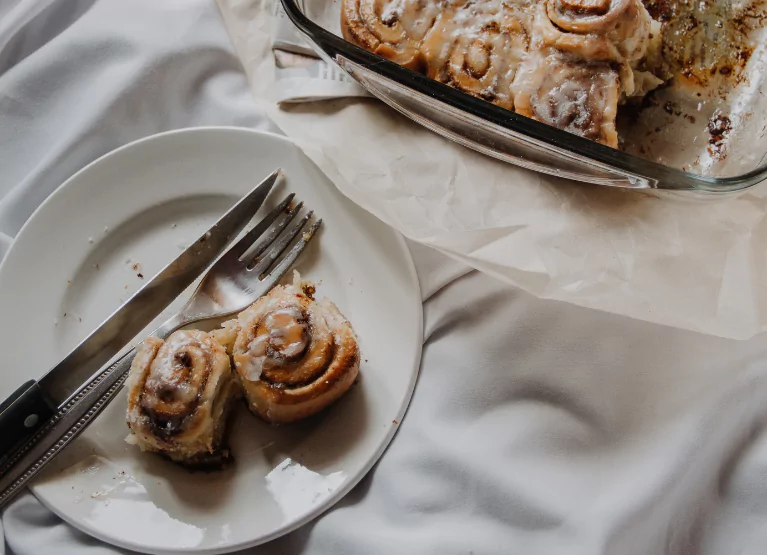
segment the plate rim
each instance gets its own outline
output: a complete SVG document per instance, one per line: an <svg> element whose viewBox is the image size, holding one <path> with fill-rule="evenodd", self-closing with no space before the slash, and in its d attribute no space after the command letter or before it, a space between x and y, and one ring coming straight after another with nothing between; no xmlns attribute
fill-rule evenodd
<svg viewBox="0 0 767 555"><path fill-rule="evenodd" d="M414 363L406 394L396 412L396 425L392 426L377 449L360 470L348 479L346 483L331 494L321 503L296 520L276 528L270 533L251 540L220 547L203 548L155 549L151 551L142 551L146 547L116 540L84 522L60 513L47 502L44 496L38 495L34 482L28 486L28 490L43 506L65 522L84 533L107 544L141 553L165 554L192 553L199 555L220 555L254 547L270 542L290 533L321 516L330 510L367 476L371 469L378 463L401 426L413 396L420 372L425 332L424 327L423 304L420 288L420 282L411 252L403 235L384 222L380 222L389 228L405 256L408 275L415 289L407 295L414 297L413 301L419 305L417 327L421 338L416 344ZM170 136L214 132L229 132L259 136L278 141L296 150L316 167L344 198L352 202L296 143L288 137L277 133L235 126L196 126L165 131L134 140L100 156L74 173L52 192L31 214L16 234L10 247L0 262L0 277L6 269L22 236L49 203L54 202L85 172L103 163L113 156L140 144ZM371 218L381 221L368 211L353 203Z"/></svg>

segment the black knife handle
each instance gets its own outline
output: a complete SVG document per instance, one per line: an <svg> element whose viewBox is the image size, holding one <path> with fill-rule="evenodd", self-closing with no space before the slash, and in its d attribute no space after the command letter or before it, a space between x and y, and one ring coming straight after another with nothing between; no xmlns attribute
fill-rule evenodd
<svg viewBox="0 0 767 555"><path fill-rule="evenodd" d="M52 407L46 399L38 383L34 380L30 380L20 387L0 405L0 466L13 451L15 446L30 436L55 414L56 409Z"/></svg>
<svg viewBox="0 0 767 555"><path fill-rule="evenodd" d="M115 397L122 387L128 376L131 365L136 353L136 349L132 349L89 382L69 400L29 438L20 444L0 467L0 511L7 504L72 441L78 437Z"/></svg>

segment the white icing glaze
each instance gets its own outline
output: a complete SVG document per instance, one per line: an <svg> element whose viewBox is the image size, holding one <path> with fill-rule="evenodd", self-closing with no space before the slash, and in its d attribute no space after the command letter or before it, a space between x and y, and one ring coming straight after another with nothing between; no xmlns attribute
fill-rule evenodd
<svg viewBox="0 0 767 555"><path fill-rule="evenodd" d="M403 14L404 8L404 0L394 0L384 5L381 11L380 15L382 22L401 20Z"/></svg>
<svg viewBox="0 0 767 555"><path fill-rule="evenodd" d="M222 347L207 333L196 330L174 332L165 342L156 338L148 338L132 365L128 388L128 421L132 434L129 442L137 444L144 450L164 452L174 460L182 461L212 452L217 448L224 425L224 414L233 394L233 383L228 356Z"/></svg>
<svg viewBox="0 0 767 555"><path fill-rule="evenodd" d="M617 147L617 136L615 132L615 120L619 95L618 75L606 64L591 64L578 61L552 50L547 52L540 52L520 66L514 85L518 111L524 115L564 130Z"/></svg>
<svg viewBox="0 0 767 555"><path fill-rule="evenodd" d="M247 353L234 356L235 365L243 377L252 381L256 381L260 379L268 346L268 337L262 336L252 339L246 347ZM267 296L248 308L238 316L240 327L245 328L252 322L257 322L265 314L277 309L283 299ZM295 291L294 286L286 286L285 290ZM294 283L296 278L300 279L296 271L294 275Z"/></svg>
<svg viewBox="0 0 767 555"><path fill-rule="evenodd" d="M188 376L190 369L186 368L175 356L182 352L201 348L194 344L198 342L187 332L177 332L170 336L158 353L149 370L149 375L146 381L145 388L154 391L164 391L171 394L174 402L182 404L187 404L192 402L198 393L190 381ZM144 401L150 409L158 404L159 400L156 396L148 396ZM210 339L206 338L201 341L202 349L213 349ZM195 355L190 353L190 357L193 361Z"/></svg>
<svg viewBox="0 0 767 555"><path fill-rule="evenodd" d="M530 42L523 23L522 12L497 1L470 3L454 10L444 12L424 39L421 48L427 64L429 76L438 80L509 109L513 108L513 100L510 94L510 86L519 63L524 57Z"/></svg>
<svg viewBox="0 0 767 555"><path fill-rule="evenodd" d="M420 41L431 27L441 10L441 2L430 0L360 0L360 14L367 27L379 40L393 45L407 40Z"/></svg>
<svg viewBox="0 0 767 555"><path fill-rule="evenodd" d="M263 365L266 358L268 343L268 336L260 335L255 338L248 346L247 357L243 358L242 362L238 361L237 365L243 373L245 378L251 381L256 381L260 379L263 369Z"/></svg>
<svg viewBox="0 0 767 555"><path fill-rule="evenodd" d="M594 130L586 130L595 119L593 109L602 105L606 111L599 119L605 122L601 142L617 147L617 135L613 138L614 118L613 101L615 97L613 73L604 73L601 63L583 65L583 62L609 62L618 69L619 96L641 96L662 84L661 42L661 25L650 17L641 0L357 0L361 12L378 14L372 19L363 17L382 45L365 46L416 71L424 71L433 78L508 109L515 109L516 75L522 66L529 75L520 82L534 78L533 61L541 59L539 53L552 48L572 56L563 60L560 65L573 64L571 75L579 75L575 83L562 82L548 88L545 103L562 103L558 107L547 106L549 124L593 138ZM386 46L398 44L406 38L410 54L404 63L393 56ZM543 97L539 95L539 103L528 110L543 113ZM418 58L416 50L420 52L426 69L411 61ZM593 70L594 74L588 87L584 85L585 74ZM556 69L558 78L564 75L561 69Z"/></svg>
<svg viewBox="0 0 767 555"><path fill-rule="evenodd" d="M312 283L301 279L300 273L294 271L292 284L276 288L268 295L244 311L239 317L241 329L255 333L246 345L242 343L244 335L240 337L233 356L240 378L252 382L260 381L265 372L281 368L298 379L304 371L304 377L312 376L313 368L322 369L330 362L326 358L332 351L332 344L338 337L338 329L349 325L333 304L326 300L319 302L308 301L303 292L314 288ZM274 352L286 358L301 357L296 360L284 362L280 357L273 358ZM293 364L297 364L296 368L291 370Z"/></svg>
<svg viewBox="0 0 767 555"><path fill-rule="evenodd" d="M295 335L303 325L295 321L300 315L294 307L289 306L275 309L272 313L266 309L260 313L267 312L262 323L270 332L259 334L248 344L246 356L237 356L235 359L238 370L250 381L259 381L268 357L268 346L274 347L273 343L274 337ZM318 332L329 328L321 312L317 310L317 305L312 305L307 313L309 326ZM297 356L308 347L303 337L299 340L291 341L280 351L286 356ZM323 357L321 351L315 351L316 354L307 353L307 357L301 362L305 365L323 364ZM270 306L279 306L282 302L276 299L269 302Z"/></svg>
<svg viewBox="0 0 767 555"><path fill-rule="evenodd" d="M269 332L269 343L273 349L286 357L294 357L300 355L307 346L308 331L306 323L302 321L302 314L294 307L286 307L277 310L269 314L264 320L264 325Z"/></svg>

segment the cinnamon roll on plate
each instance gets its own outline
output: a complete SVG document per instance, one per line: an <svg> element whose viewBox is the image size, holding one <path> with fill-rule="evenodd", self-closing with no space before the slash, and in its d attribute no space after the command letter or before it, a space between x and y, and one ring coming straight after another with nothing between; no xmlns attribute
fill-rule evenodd
<svg viewBox="0 0 767 555"><path fill-rule="evenodd" d="M139 446L142 450L160 453L173 461L191 468L217 468L229 458L224 443L225 426L237 389L226 350L208 333L196 330L174 332L166 341L152 337L145 340L132 364L128 380L128 403L127 420L130 433L126 441Z"/></svg>
<svg viewBox="0 0 767 555"><path fill-rule="evenodd" d="M307 282L303 282L295 271L293 284L277 287L239 315L237 325L239 329L233 349L233 357L236 375L242 386L251 411L270 423L284 423L293 422L318 412L332 403L345 393L357 378L360 359L356 336L351 326L334 304L327 300L316 302L313 297L314 286Z"/></svg>
<svg viewBox="0 0 767 555"><path fill-rule="evenodd" d="M620 92L618 73L605 62L586 62L549 48L531 55L519 68L513 86L516 113L615 148L619 145L615 122Z"/></svg>

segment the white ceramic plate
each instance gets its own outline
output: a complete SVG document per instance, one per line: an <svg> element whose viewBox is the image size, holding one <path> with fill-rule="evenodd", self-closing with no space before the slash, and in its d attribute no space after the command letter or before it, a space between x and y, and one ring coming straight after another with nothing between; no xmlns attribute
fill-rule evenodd
<svg viewBox="0 0 767 555"><path fill-rule="evenodd" d="M91 535L118 546L149 553L223 553L266 542L300 526L332 506L361 479L381 455L406 410L418 372L422 339L422 311L416 273L405 243L397 233L344 198L299 149L283 137L235 128L201 128L167 133L132 143L98 160L71 178L33 214L0 267L0 312L3 316L0 350L3 354L0 393L4 398L29 377L39 378L141 285L143 276L152 276L214 222L235 201L278 166L287 177L272 193L264 212L290 190L324 219L323 229L295 266L305 277L320 282L317 294L333 299L358 332L362 354L361 379L344 398L321 415L291 426L269 427L241 407L231 431L231 445L236 461L233 467L217 473L192 473L126 443L124 391L84 434L56 459L32 487L35 496L62 518ZM158 324L183 302L182 298L155 320Z"/></svg>

